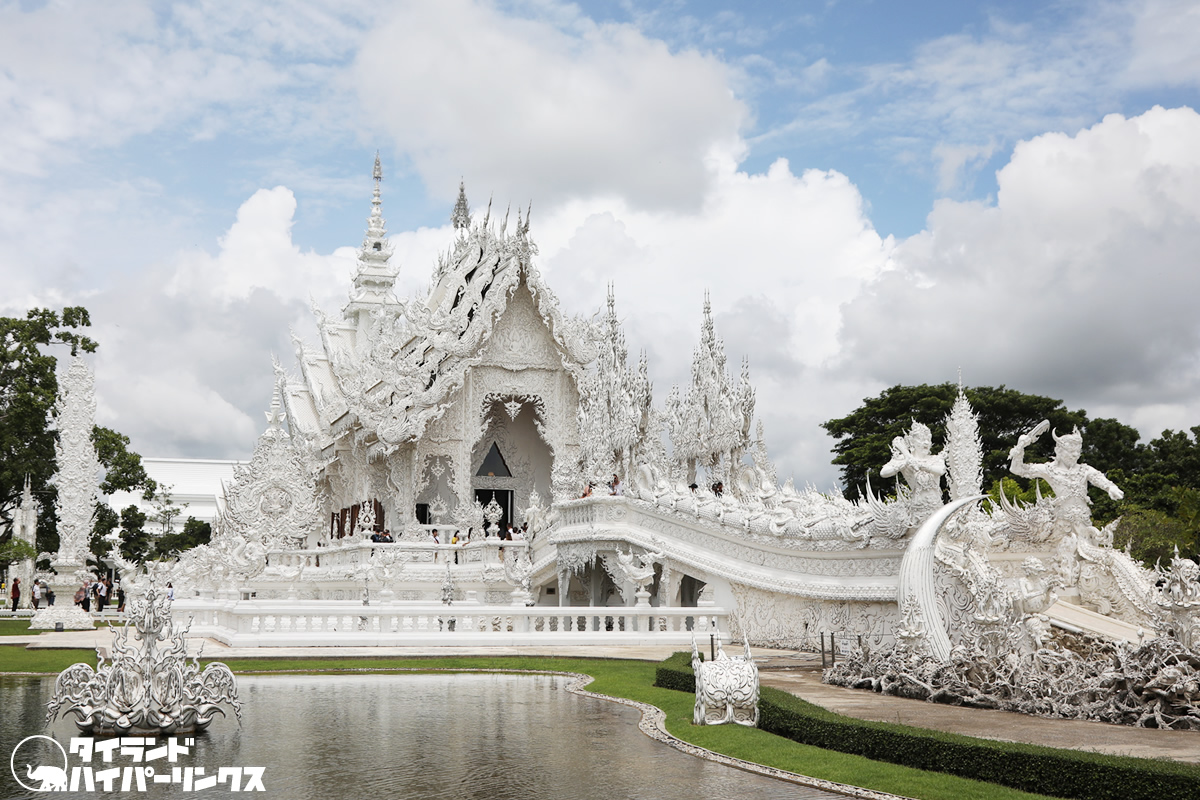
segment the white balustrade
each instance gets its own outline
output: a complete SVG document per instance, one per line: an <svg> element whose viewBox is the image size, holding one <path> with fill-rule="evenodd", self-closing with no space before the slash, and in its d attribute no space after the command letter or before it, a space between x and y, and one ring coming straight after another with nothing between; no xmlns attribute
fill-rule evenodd
<svg viewBox="0 0 1200 800"><path fill-rule="evenodd" d="M190 635L211 637L231 646L396 646L413 644L434 645L614 644L689 645L693 634L704 636L716 630L728 631L727 611L717 608L672 607L668 608L534 606L527 607L461 604L450 605L396 602L367 605L351 601L291 602L253 600L221 603L192 598L176 601L172 610L177 618L193 617Z"/></svg>

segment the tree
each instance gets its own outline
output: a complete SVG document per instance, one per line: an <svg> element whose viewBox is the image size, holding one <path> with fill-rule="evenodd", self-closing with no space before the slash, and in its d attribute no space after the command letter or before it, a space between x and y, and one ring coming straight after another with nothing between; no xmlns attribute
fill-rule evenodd
<svg viewBox="0 0 1200 800"><path fill-rule="evenodd" d="M46 309L31 309L24 319L0 316L0 545L11 537L12 512L18 504L27 475L39 507L37 550L50 553L58 549L57 519L54 507L58 492L50 481L56 471L55 432L51 423L58 392L56 357L48 352L54 345L68 348L71 355L95 352L98 344L77 330L90 326L88 311L82 307L66 307L61 313ZM97 425L91 436L106 472L100 487L105 494L115 491L153 491L154 485L141 464L140 456L128 449L129 437Z"/></svg>
<svg viewBox="0 0 1200 800"><path fill-rule="evenodd" d="M958 387L950 382L941 385L893 386L874 398L866 398L860 407L847 416L822 423L822 427L839 441L833 447L834 463L840 465L845 497L852 499L858 496L869 478L873 487L883 486L878 469L889 461L891 441L910 427L913 421L922 422L933 431L935 444L943 444L945 439L945 419L957 395ZM1068 432L1076 426L1085 429L1088 423L1085 411L1069 411L1059 399L1027 394L1001 386L965 388L965 394L978 416L983 453L983 486L988 487L1008 474L1008 453L1019 436L1046 418L1061 432ZM1032 460L1040 460L1053 454L1053 441L1045 436L1027 451ZM1019 481L1023 492L1028 484Z"/></svg>
<svg viewBox="0 0 1200 800"><path fill-rule="evenodd" d="M211 540L211 524L189 517L185 522L182 529L179 533L168 533L159 538L155 544L154 555L156 559L172 558L185 551L201 544L208 544Z"/></svg>
<svg viewBox="0 0 1200 800"><path fill-rule="evenodd" d="M57 548L56 519L52 510L57 493L49 482L55 471L54 433L48 423L57 395L56 358L47 352L54 345L66 346L73 356L80 351L94 352L97 344L76 330L91 324L88 314L83 307L67 307L60 313L46 309L31 309L24 319L0 317L0 531L0 541L8 540L13 511L18 504L27 475L40 507L38 549L49 550L50 541ZM44 541L40 533L44 531L49 537Z"/></svg>
<svg viewBox="0 0 1200 800"><path fill-rule="evenodd" d="M143 563L150 555L154 543L151 535L144 528L148 516L135 506L131 505L121 511L120 543L119 547L122 557L129 561L139 564Z"/></svg>

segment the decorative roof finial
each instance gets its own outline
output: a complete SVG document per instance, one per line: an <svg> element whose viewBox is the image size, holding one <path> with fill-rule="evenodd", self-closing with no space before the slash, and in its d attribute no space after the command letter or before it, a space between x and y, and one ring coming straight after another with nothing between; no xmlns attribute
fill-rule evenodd
<svg viewBox="0 0 1200 800"><path fill-rule="evenodd" d="M468 203L465 191L465 182L460 179L460 184L458 196L453 210L451 216L451 221L453 226L456 231L468 229L471 223L471 217Z"/></svg>
<svg viewBox="0 0 1200 800"><path fill-rule="evenodd" d="M266 417L269 424L269 431L282 431L282 425L286 418L282 405L281 392L280 384L277 382L274 389L270 407L266 413Z"/></svg>
<svg viewBox="0 0 1200 800"><path fill-rule="evenodd" d="M380 156L377 150L373 170L374 187L371 212L368 221L368 228L363 243L362 252L366 260L384 263L391 254L391 249L386 240L386 223L382 215L381 189L382 173Z"/></svg>

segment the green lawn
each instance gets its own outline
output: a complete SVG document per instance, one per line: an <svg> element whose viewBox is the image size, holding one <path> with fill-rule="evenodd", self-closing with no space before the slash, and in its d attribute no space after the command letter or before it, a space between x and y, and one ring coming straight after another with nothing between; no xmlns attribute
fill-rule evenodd
<svg viewBox="0 0 1200 800"><path fill-rule="evenodd" d="M691 723L693 697L687 693L654 687L656 663L620 660L519 657L458 657L454 658L272 659L244 659L225 662L238 674L262 674L274 672L327 673L495 669L507 671L542 670L585 673L596 678L587 688L596 693L638 700L665 710L668 730L678 738L721 753L802 774L927 800L1001 800L1042 797L984 783L892 765L803 745L762 731L736 726L695 727ZM31 672L56 673L76 662L95 663L94 652L83 650L32 650L0 646L0 672Z"/></svg>
<svg viewBox="0 0 1200 800"><path fill-rule="evenodd" d="M0 636L25 635L29 633L29 618L17 618L15 619L4 619L0 620Z"/></svg>

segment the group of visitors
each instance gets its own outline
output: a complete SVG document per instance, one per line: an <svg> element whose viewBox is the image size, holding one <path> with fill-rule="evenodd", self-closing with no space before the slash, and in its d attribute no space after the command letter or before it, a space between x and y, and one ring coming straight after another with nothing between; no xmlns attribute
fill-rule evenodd
<svg viewBox="0 0 1200 800"><path fill-rule="evenodd" d="M82 608L86 612L90 612L94 607L97 612L103 612L108 604L115 602L117 611L124 611L125 599L125 593L119 582L115 585L109 576L91 581L84 580L74 596L74 603Z"/></svg>
<svg viewBox="0 0 1200 800"><path fill-rule="evenodd" d="M55 594L45 580L33 580L30 595L30 607L35 611L44 605L48 607L54 605ZM11 611L19 610L22 591L20 578L14 576L10 589L9 597L11 601Z"/></svg>
<svg viewBox="0 0 1200 800"><path fill-rule="evenodd" d="M609 489L609 496L622 496L624 493L623 487L617 474L613 474L611 480L605 484ZM589 481L586 485L581 495L581 499L593 496L596 485L596 481Z"/></svg>
<svg viewBox="0 0 1200 800"><path fill-rule="evenodd" d="M115 584L110 577L106 577L83 581L74 595L74 604L81 607L85 612L90 612L93 608L102 613L107 606L115 604L117 611L124 611L125 593L119 582ZM34 579L30 589L30 607L35 611L43 607L49 607L55 604L56 594L46 581ZM9 596L12 611L19 610L22 591L21 579L14 577L9 588ZM173 597L173 589L169 589L170 593Z"/></svg>
<svg viewBox="0 0 1200 800"><path fill-rule="evenodd" d="M393 543L395 541L389 530L385 530L374 532L369 539L374 543Z"/></svg>

